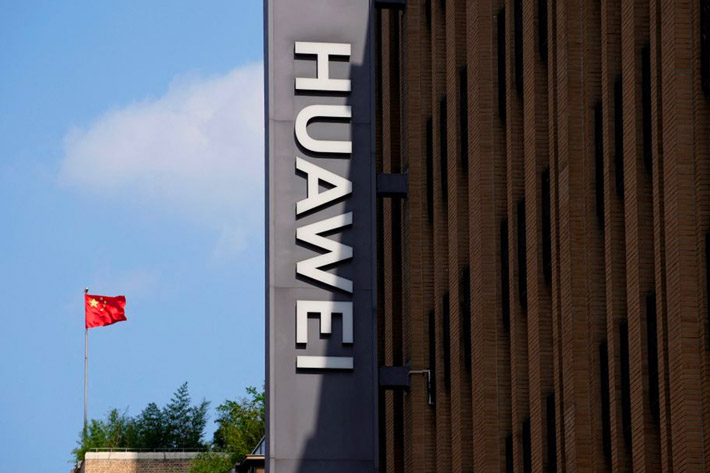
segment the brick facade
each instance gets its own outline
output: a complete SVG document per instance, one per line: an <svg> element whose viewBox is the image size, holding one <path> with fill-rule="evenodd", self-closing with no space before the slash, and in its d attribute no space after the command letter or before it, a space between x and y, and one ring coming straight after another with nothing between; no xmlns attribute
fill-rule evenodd
<svg viewBox="0 0 710 473"><path fill-rule="evenodd" d="M710 245L710 95L702 87L703 50L710 56L710 44L701 44L702 10L710 39L710 4L705 0L407 0L405 9L381 9L376 12L378 172L409 174L407 199L381 199L378 204L379 364L432 370L435 404L428 406L425 377L413 377L409 392L387 391L380 394L381 472L397 472L702 471L710 470L710 331L708 327L708 249Z"/></svg>
<svg viewBox="0 0 710 473"><path fill-rule="evenodd" d="M188 473L192 465L192 461L198 453L182 452L87 452L84 460L78 472L83 473Z"/></svg>

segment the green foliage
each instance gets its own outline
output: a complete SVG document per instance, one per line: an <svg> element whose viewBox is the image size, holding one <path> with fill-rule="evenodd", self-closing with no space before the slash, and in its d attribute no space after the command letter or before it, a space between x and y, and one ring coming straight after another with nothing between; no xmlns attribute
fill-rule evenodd
<svg viewBox="0 0 710 473"><path fill-rule="evenodd" d="M201 404L192 406L186 382L176 391L170 403L163 410L162 416L163 424L163 447L172 448L203 448L202 438L207 419L208 402L203 400Z"/></svg>
<svg viewBox="0 0 710 473"><path fill-rule="evenodd" d="M163 418L163 413L156 404L151 402L144 409L136 419L138 436L139 440L138 445L139 448L150 448L150 445L165 445L165 429Z"/></svg>
<svg viewBox="0 0 710 473"><path fill-rule="evenodd" d="M82 439L79 443L79 446L73 450L73 452L77 460L83 459L84 453L90 449L95 448L126 447L135 443L138 437L136 426L136 422L124 412L121 412L117 409L111 409L104 420L99 420L93 419L88 423L86 434L82 433Z"/></svg>
<svg viewBox="0 0 710 473"><path fill-rule="evenodd" d="M193 460L193 464L190 470L190 473L225 473L232 469L239 459L232 455L215 452L202 452Z"/></svg>
<svg viewBox="0 0 710 473"><path fill-rule="evenodd" d="M247 390L248 397L242 398L238 401L227 401L216 408L218 415L216 421L219 425L214 434L213 448L235 454L240 457L250 453L264 435L265 423L264 392L258 392L256 388L250 386Z"/></svg>
<svg viewBox="0 0 710 473"><path fill-rule="evenodd" d="M77 461L83 460L86 451L95 448L159 449L182 448L198 449L207 447L202 440L207 418L208 401L203 401L196 405L192 405L187 383L183 383L174 394L170 402L162 410L154 403L150 403L138 416L132 417L116 409L110 410L106 418L101 420L93 419L89 422L86 432L81 432L77 447L72 451Z"/></svg>
<svg viewBox="0 0 710 473"><path fill-rule="evenodd" d="M198 449L203 448L210 450L197 455L190 473L226 473L243 457L254 449L265 433L265 393L253 387L247 388L247 396L235 401L227 400L217 408L217 427L211 445L206 445L202 439L207 420L207 411L209 404L206 400L193 406L186 382L175 392L170 402L161 409L156 403L149 403L137 416L132 417L116 409L110 410L105 419L92 419L78 442L78 447L72 451L77 461L83 460L85 452L93 448L159 449L182 448Z"/></svg>
<svg viewBox="0 0 710 473"><path fill-rule="evenodd" d="M265 396L264 392L250 386L247 390L247 396L235 401L228 400L217 407L218 416L215 422L219 425L214 434L213 441L211 448L213 452L223 452L226 456L214 457L215 453L202 455L195 459L191 473L225 473L234 466L236 462L252 451L264 435L265 431L265 408L264 404Z"/></svg>

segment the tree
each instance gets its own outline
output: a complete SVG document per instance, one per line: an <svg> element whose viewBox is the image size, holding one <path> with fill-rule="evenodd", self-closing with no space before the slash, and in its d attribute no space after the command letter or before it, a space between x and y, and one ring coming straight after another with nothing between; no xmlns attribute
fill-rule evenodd
<svg viewBox="0 0 710 473"><path fill-rule="evenodd" d="M164 446L174 448L203 448L202 437L207 419L207 411L209 404L207 401L202 401L201 405L191 406L191 400L188 390L188 384L184 383L175 393L169 404L163 410L162 415L162 419L164 427Z"/></svg>
<svg viewBox="0 0 710 473"><path fill-rule="evenodd" d="M162 410L154 403L149 403L137 417L129 417L126 413L113 408L103 420L92 419L88 425L86 432L82 432L76 448L72 451L77 461L83 460L85 452L93 448L164 449L179 448L202 449L207 447L203 441L204 430L207 420L208 401L203 401L196 405L192 405L187 383L183 383L175 392L170 402Z"/></svg>
<svg viewBox="0 0 710 473"><path fill-rule="evenodd" d="M162 412L156 404L151 401L136 419L136 424L139 441L138 448L157 448L162 445L166 445L165 424Z"/></svg>
<svg viewBox="0 0 710 473"><path fill-rule="evenodd" d="M215 422L219 425L214 434L210 452L199 455L193 463L191 473L226 473L242 458L253 450L264 435L265 431L265 409L264 405L265 395L263 390L259 391L253 387L247 387L247 396L235 401L228 400L217 407L217 417Z"/></svg>
<svg viewBox="0 0 710 473"><path fill-rule="evenodd" d="M202 452L194 459L189 473L227 473L233 468L239 459L233 455L215 452Z"/></svg>
<svg viewBox="0 0 710 473"><path fill-rule="evenodd" d="M216 421L219 425L214 434L213 448L235 454L240 458L251 452L264 435L265 423L264 392L259 392L255 387L247 387L248 397L242 398L238 401L227 401L216 408L218 415Z"/></svg>
<svg viewBox="0 0 710 473"><path fill-rule="evenodd" d="M85 452L93 448L123 448L128 447L136 442L138 436L135 421L124 412L121 412L117 409L111 409L107 415L105 420L100 420L92 419L87 426L86 432L82 432L80 441L78 442L79 446L72 451L77 461L83 459Z"/></svg>
<svg viewBox="0 0 710 473"><path fill-rule="evenodd" d="M226 473L244 456L252 451L264 435L265 423L264 392L252 387L247 388L247 396L235 401L228 400L216 408L218 415L215 421L218 425L210 446L206 445L202 439L207 420L208 401L193 405L189 393L188 386L185 382L175 392L170 402L161 409L156 403L150 403L134 418L116 409L110 410L105 419L92 419L73 452L77 461L83 460L85 452L93 448L161 449L180 448L209 449L209 451L199 454L193 463L191 473Z"/></svg>
<svg viewBox="0 0 710 473"><path fill-rule="evenodd" d="M107 443L122 446L127 446L133 444L137 440L135 420L128 416L126 412L121 413L116 409L112 409L109 413L108 418L106 423L107 427L106 434Z"/></svg>

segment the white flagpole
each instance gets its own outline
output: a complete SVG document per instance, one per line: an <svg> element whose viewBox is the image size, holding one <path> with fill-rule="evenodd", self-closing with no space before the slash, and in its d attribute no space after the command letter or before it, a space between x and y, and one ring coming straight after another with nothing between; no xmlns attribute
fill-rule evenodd
<svg viewBox="0 0 710 473"><path fill-rule="evenodd" d="M83 434L85 440L87 433L87 379L88 357L88 328L85 327L85 340L84 373L84 411ZM85 288L84 293L85 295L88 294L88 288Z"/></svg>

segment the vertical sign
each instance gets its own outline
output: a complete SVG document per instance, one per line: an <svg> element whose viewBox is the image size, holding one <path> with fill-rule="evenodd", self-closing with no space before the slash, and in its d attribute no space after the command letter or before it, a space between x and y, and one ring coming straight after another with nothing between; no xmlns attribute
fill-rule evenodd
<svg viewBox="0 0 710 473"><path fill-rule="evenodd" d="M265 0L267 226L267 472L272 473L369 473L377 471L377 423L375 205L372 0Z"/></svg>

